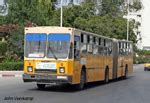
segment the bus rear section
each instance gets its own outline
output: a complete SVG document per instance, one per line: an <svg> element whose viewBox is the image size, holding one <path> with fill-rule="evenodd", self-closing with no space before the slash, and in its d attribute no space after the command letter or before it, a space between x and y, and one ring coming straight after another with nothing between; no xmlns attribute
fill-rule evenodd
<svg viewBox="0 0 150 103"><path fill-rule="evenodd" d="M119 40L113 39L113 79L116 79L122 77L126 78L133 73L133 51L132 42L130 41L123 40Z"/></svg>

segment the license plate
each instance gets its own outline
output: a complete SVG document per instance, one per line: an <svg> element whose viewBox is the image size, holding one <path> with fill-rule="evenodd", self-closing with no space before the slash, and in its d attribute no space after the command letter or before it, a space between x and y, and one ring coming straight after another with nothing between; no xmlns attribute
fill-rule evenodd
<svg viewBox="0 0 150 103"><path fill-rule="evenodd" d="M49 63L45 62L44 64L44 62L40 63L42 62L36 64L36 69L46 69L55 70L56 68L56 63Z"/></svg>

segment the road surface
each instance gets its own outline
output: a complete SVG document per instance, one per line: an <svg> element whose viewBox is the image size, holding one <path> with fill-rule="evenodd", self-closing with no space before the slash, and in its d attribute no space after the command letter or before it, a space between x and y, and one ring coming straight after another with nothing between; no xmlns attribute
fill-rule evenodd
<svg viewBox="0 0 150 103"><path fill-rule="evenodd" d="M38 90L35 83L23 83L22 78L20 77L1 77L0 80L0 103L150 103L150 71L144 71L143 66L144 65L137 65L135 66L134 67L134 71L133 75L128 78L127 80L123 80L113 81L108 84L104 84L100 82L98 83L91 83L87 85L85 89L81 91L77 91L70 87L66 85L62 86L50 86L46 88L43 90Z"/></svg>

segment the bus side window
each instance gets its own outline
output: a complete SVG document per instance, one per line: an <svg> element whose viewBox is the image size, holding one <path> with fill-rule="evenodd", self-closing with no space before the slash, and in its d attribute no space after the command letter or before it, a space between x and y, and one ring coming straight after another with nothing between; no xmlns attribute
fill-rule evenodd
<svg viewBox="0 0 150 103"><path fill-rule="evenodd" d="M87 51L87 44L86 46L87 42L87 35L81 34L81 53L86 53Z"/></svg>
<svg viewBox="0 0 150 103"><path fill-rule="evenodd" d="M96 44L96 37L94 35L93 40L93 44Z"/></svg>
<svg viewBox="0 0 150 103"><path fill-rule="evenodd" d="M75 36L74 41L74 57L75 59L79 59L80 55L80 45L79 47L80 41L80 37L79 36Z"/></svg>
<svg viewBox="0 0 150 103"><path fill-rule="evenodd" d="M132 43L130 43L131 51L131 55L133 52L133 47Z"/></svg>
<svg viewBox="0 0 150 103"><path fill-rule="evenodd" d="M100 38L96 37L96 45L99 45L99 39Z"/></svg>
<svg viewBox="0 0 150 103"><path fill-rule="evenodd" d="M128 54L130 54L130 43L128 43Z"/></svg>
<svg viewBox="0 0 150 103"><path fill-rule="evenodd" d="M108 55L108 40L106 39L104 39L104 55Z"/></svg>
<svg viewBox="0 0 150 103"><path fill-rule="evenodd" d="M126 54L125 53L125 51L124 48L125 50L124 42L122 42L122 55Z"/></svg>
<svg viewBox="0 0 150 103"><path fill-rule="evenodd" d="M129 43L129 54L132 54L133 50L132 52L132 43Z"/></svg>
<svg viewBox="0 0 150 103"><path fill-rule="evenodd" d="M90 37L91 36L87 35L87 43L90 43Z"/></svg>
<svg viewBox="0 0 150 103"><path fill-rule="evenodd" d="M93 54L98 54L98 47L99 49L98 42L98 38L97 37L93 37L95 38L95 42L93 47L94 49L93 50Z"/></svg>
<svg viewBox="0 0 150 103"><path fill-rule="evenodd" d="M104 44L104 39L103 38L99 38L99 53L100 55L104 55L105 54L104 50L105 52L105 47L103 46Z"/></svg>
<svg viewBox="0 0 150 103"><path fill-rule="evenodd" d="M81 34L81 43L84 43L84 34Z"/></svg>
<svg viewBox="0 0 150 103"><path fill-rule="evenodd" d="M98 48L98 53L101 55L103 55L103 48L104 47L100 46Z"/></svg>
<svg viewBox="0 0 150 103"><path fill-rule="evenodd" d="M73 44L71 42L70 46L69 57L69 59L71 59L73 58Z"/></svg>
<svg viewBox="0 0 150 103"><path fill-rule="evenodd" d="M124 55L124 44L125 43L121 42L121 55Z"/></svg>
<svg viewBox="0 0 150 103"><path fill-rule="evenodd" d="M87 37L87 52L91 54L93 53L93 36L89 35Z"/></svg>
<svg viewBox="0 0 150 103"><path fill-rule="evenodd" d="M93 44L93 36L90 36L90 44Z"/></svg>
<svg viewBox="0 0 150 103"><path fill-rule="evenodd" d="M122 44L123 43L119 42L119 55L122 55Z"/></svg>
<svg viewBox="0 0 150 103"><path fill-rule="evenodd" d="M104 38L104 48L106 45L106 40Z"/></svg>
<svg viewBox="0 0 150 103"><path fill-rule="evenodd" d="M101 38L99 38L99 45L101 45Z"/></svg>
<svg viewBox="0 0 150 103"><path fill-rule="evenodd" d="M126 55L128 55L128 43L127 42L125 43L126 49Z"/></svg>
<svg viewBox="0 0 150 103"><path fill-rule="evenodd" d="M92 43L93 47L93 54L97 54L98 52L98 46L96 44L96 39L97 39L94 35L93 37L93 45Z"/></svg>
<svg viewBox="0 0 150 103"><path fill-rule="evenodd" d="M112 41L109 41L108 46L108 54L111 55L112 53Z"/></svg>

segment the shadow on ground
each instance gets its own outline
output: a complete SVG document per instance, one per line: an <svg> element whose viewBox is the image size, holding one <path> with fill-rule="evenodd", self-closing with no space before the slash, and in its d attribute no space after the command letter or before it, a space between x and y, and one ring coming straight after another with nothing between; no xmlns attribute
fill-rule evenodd
<svg viewBox="0 0 150 103"><path fill-rule="evenodd" d="M75 89L75 86L67 84L59 85L49 85L44 88L45 89L40 90L37 88L29 89L33 91L37 91L52 92L60 92L69 93L73 93L82 91L95 88L101 86L103 86L111 84L116 82L120 82L126 80L132 79L134 77L132 76L131 76L126 79L121 78L114 80L109 81L109 82L110 83L106 84L102 81L98 82L94 82L86 84L83 90L79 90Z"/></svg>

